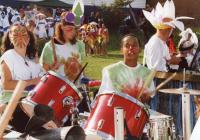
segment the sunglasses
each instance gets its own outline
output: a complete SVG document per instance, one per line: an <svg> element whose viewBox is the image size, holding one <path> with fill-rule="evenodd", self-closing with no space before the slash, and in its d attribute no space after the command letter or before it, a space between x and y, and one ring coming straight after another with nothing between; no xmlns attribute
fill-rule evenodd
<svg viewBox="0 0 200 140"><path fill-rule="evenodd" d="M73 26L63 26L62 30L63 29L65 31L70 32L75 30L75 27Z"/></svg>

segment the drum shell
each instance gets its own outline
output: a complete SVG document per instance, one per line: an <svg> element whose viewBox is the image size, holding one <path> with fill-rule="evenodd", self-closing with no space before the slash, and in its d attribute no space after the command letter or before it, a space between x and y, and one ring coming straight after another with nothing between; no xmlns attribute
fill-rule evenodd
<svg viewBox="0 0 200 140"><path fill-rule="evenodd" d="M125 122L132 136L139 137L142 135L142 132L145 125L148 120L149 116L147 111L144 108L146 107L140 105L144 105L142 103L137 100L137 103L141 104L139 105L130 100L133 98L128 95L122 94L100 94L97 98L95 102L94 106L89 116L85 126L85 129L87 133L96 133L100 135L102 137L106 139L114 139L115 134L114 133L114 108L117 107L121 107L124 109L125 115ZM102 120L103 120L103 124L101 128L98 128L98 126L101 121ZM113 98L113 100L112 105L109 105L109 101ZM136 117L137 114L140 113L140 117Z"/></svg>
<svg viewBox="0 0 200 140"><path fill-rule="evenodd" d="M76 105L82 100L82 96L78 89L75 86L75 85L68 80L61 76L51 71L52 72L49 72L41 78L40 82L38 83L31 93L29 93L31 96L28 100L34 104L42 104L50 106L54 111L54 116L56 123L61 125L62 124L64 123L64 119L68 117L71 113L70 112L71 107L75 104ZM67 101L66 104L63 102Z"/></svg>
<svg viewBox="0 0 200 140"><path fill-rule="evenodd" d="M149 140L174 140L175 138L175 130L174 126L175 127L173 122L173 118L171 116L165 115L162 115L158 116L150 116L149 123L148 122L149 127L148 132L147 130L148 134Z"/></svg>

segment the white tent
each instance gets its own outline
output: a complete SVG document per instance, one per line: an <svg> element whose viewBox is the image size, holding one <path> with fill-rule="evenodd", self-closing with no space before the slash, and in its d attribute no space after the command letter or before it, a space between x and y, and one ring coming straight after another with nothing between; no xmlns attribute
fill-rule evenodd
<svg viewBox="0 0 200 140"><path fill-rule="evenodd" d="M104 5L108 6L113 3L114 3L114 0L83 0L84 4L84 5L91 6L100 6ZM131 4L132 8L145 8L146 2L146 0L134 0ZM71 6L74 2L74 0L58 0L68 4L71 4ZM42 0L17 0L20 1L27 1L25 2L30 1L35 2L44 1Z"/></svg>
<svg viewBox="0 0 200 140"><path fill-rule="evenodd" d="M84 4L84 5L95 6L100 6L104 5L108 6L112 4L113 2L114 4L114 0L83 0ZM145 8L146 4L146 0L134 0L131 4L132 8ZM74 0L59 0L61 1L69 4L73 4Z"/></svg>

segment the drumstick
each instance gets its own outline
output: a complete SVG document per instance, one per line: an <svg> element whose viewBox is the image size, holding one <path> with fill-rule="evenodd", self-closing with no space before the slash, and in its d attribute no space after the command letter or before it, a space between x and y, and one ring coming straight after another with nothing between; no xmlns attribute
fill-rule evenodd
<svg viewBox="0 0 200 140"><path fill-rule="evenodd" d="M75 83L78 79L83 71L86 67L88 63L87 61L86 63L79 73L76 77L73 83L75 84Z"/></svg>
<svg viewBox="0 0 200 140"><path fill-rule="evenodd" d="M8 124L9 120L10 120L15 109L17 105L20 98L22 97L23 93L24 90L27 84L27 82L25 81L19 81L16 86L16 88L15 88L12 96L9 103L8 104L1 118L0 119L0 138L4 137L3 136L4 131Z"/></svg>
<svg viewBox="0 0 200 140"><path fill-rule="evenodd" d="M148 86L152 81L156 73L156 70L152 70L148 76L145 82L144 81L144 85L143 85L138 97L138 100L140 98L143 93L146 87L147 89Z"/></svg>
<svg viewBox="0 0 200 140"><path fill-rule="evenodd" d="M158 90L171 80L178 74L176 73L173 74L164 81L161 83L156 87L156 92Z"/></svg>

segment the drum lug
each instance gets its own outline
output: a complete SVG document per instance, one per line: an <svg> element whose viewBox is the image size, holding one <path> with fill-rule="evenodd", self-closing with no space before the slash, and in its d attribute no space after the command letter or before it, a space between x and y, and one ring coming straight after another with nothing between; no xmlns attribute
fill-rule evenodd
<svg viewBox="0 0 200 140"><path fill-rule="evenodd" d="M35 95L36 91L32 90L27 94L32 97Z"/></svg>
<svg viewBox="0 0 200 140"><path fill-rule="evenodd" d="M68 106L73 104L73 98L70 96L68 96L64 98L62 102L63 103L63 107Z"/></svg>
<svg viewBox="0 0 200 140"><path fill-rule="evenodd" d="M41 80L44 84L47 80L48 78L48 77L46 75L42 77Z"/></svg>
<svg viewBox="0 0 200 140"><path fill-rule="evenodd" d="M99 121L97 127L97 131L100 129L102 129L103 125L105 121L106 120L102 119L100 120Z"/></svg>
<svg viewBox="0 0 200 140"><path fill-rule="evenodd" d="M113 95L108 101L107 106L112 107L114 100Z"/></svg>
<svg viewBox="0 0 200 140"><path fill-rule="evenodd" d="M64 90L65 92L66 86L64 85L60 88L59 93L62 94L63 94Z"/></svg>
<svg viewBox="0 0 200 140"><path fill-rule="evenodd" d="M142 113L141 109L139 110L137 110L135 115L135 119L139 119L140 118Z"/></svg>
<svg viewBox="0 0 200 140"><path fill-rule="evenodd" d="M68 122L66 121L70 118L69 117L67 114L62 120L63 125L65 122Z"/></svg>
<svg viewBox="0 0 200 140"><path fill-rule="evenodd" d="M52 106L55 102L52 98L48 104L48 106L52 107Z"/></svg>

